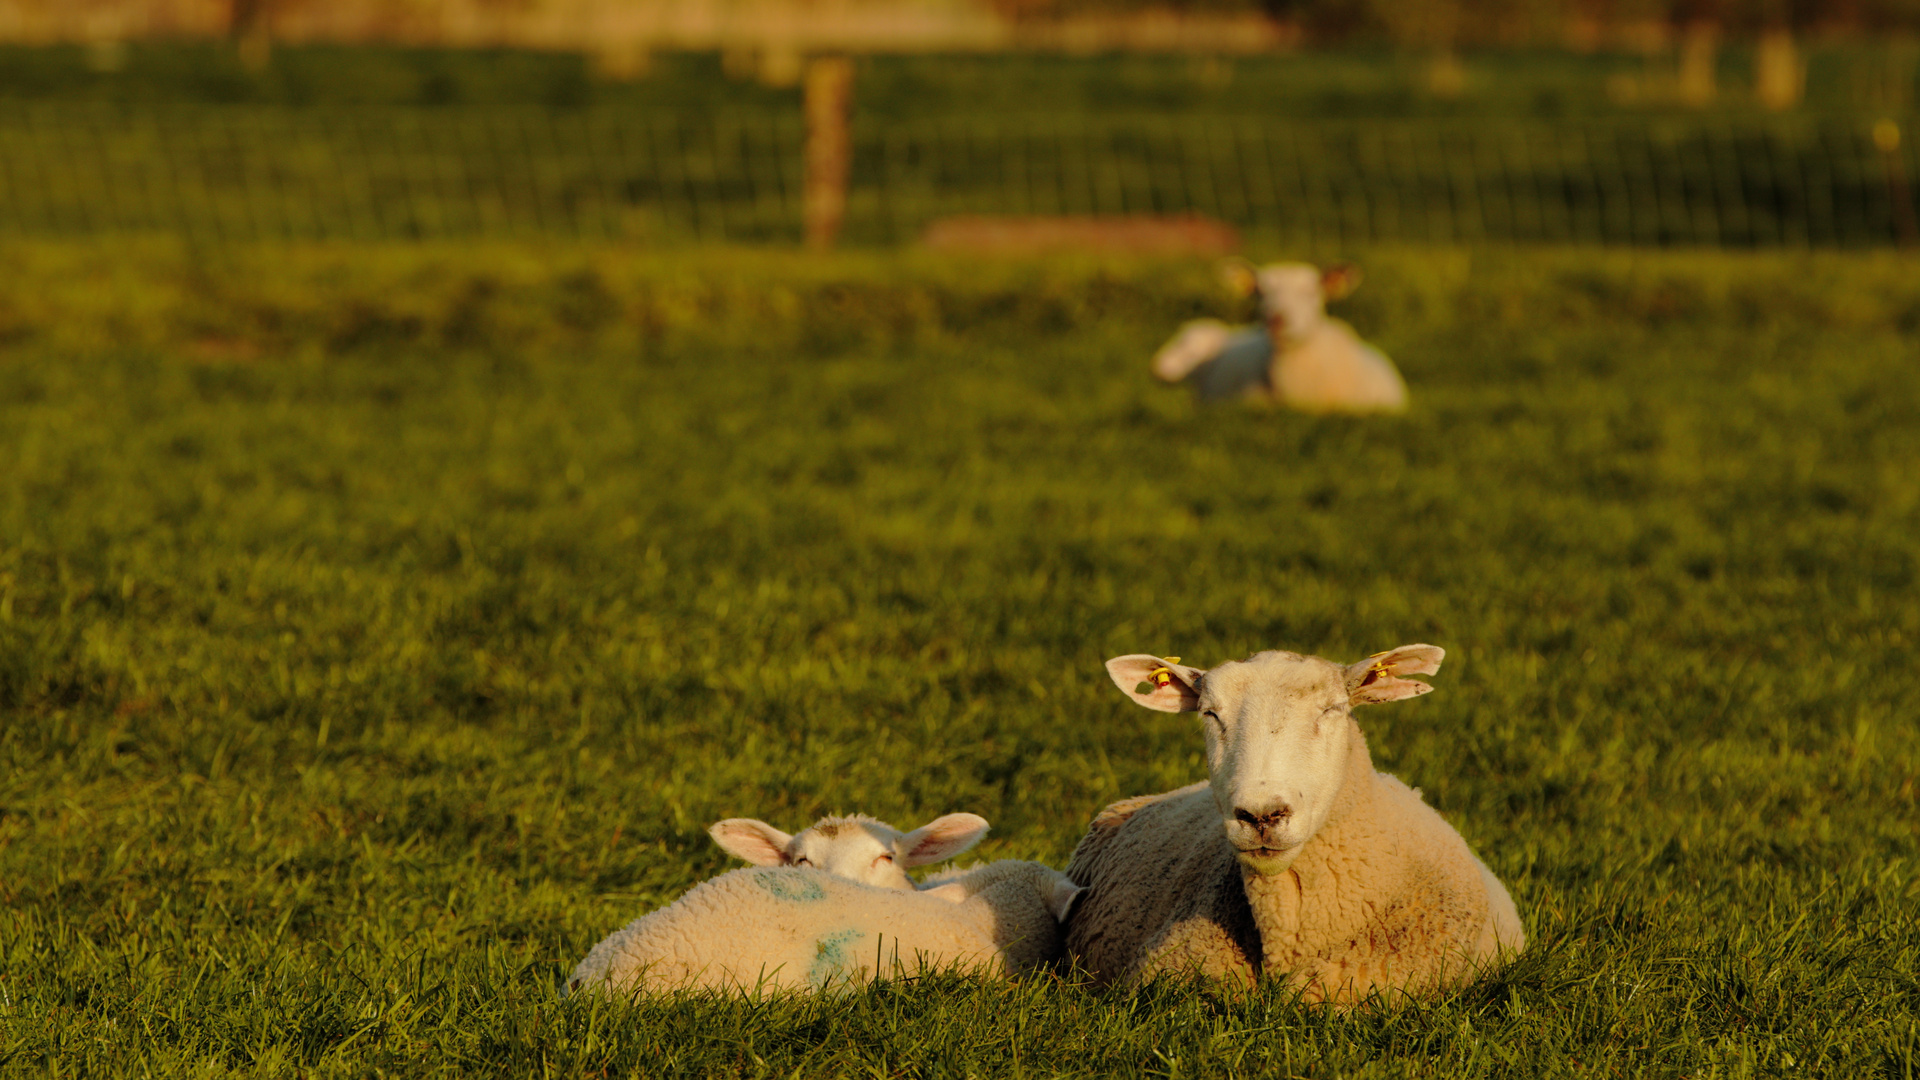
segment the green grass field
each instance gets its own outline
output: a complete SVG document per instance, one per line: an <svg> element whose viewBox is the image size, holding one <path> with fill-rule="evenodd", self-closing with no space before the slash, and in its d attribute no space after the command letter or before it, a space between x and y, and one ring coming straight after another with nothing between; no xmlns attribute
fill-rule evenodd
<svg viewBox="0 0 1920 1080"><path fill-rule="evenodd" d="M1182 316L1230 312L1201 264L939 264L916 256L512 246L250 248L8 243L1 252L0 423L0 1070L16 1075L1203 1076L1914 1076L1920 1052L1916 569L1920 569L1920 277L1905 257L1376 250L1347 316L1401 362L1417 407L1400 420L1316 419L1244 407L1203 411L1145 378L1144 357ZM1201 665L1276 646L1348 659L1415 640L1449 650L1433 696L1362 713L1378 764L1424 790L1511 887L1533 940L1509 971L1434 1001L1344 1013L1172 984L1103 993L1069 980L892 985L836 1000L561 1002L560 978L606 932L728 866L703 829L732 814L798 827L825 811L866 811L906 826L958 809L995 823L982 854L1063 863L1094 810L1205 775L1193 720L1134 708L1109 686L1100 661L1121 651L1173 652Z"/></svg>

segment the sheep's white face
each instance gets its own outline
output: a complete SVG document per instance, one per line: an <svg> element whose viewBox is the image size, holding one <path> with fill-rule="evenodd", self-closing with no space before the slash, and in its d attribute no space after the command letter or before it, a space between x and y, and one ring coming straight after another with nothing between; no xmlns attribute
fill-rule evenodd
<svg viewBox="0 0 1920 1080"><path fill-rule="evenodd" d="M1221 814L1223 831L1244 865L1258 874L1282 873L1329 818L1343 783L1353 734L1351 706L1415 696L1431 691L1431 685L1395 676L1436 672L1445 652L1430 645L1409 645L1345 666L1316 657L1272 650L1207 671L1141 653L1107 661L1108 674L1135 702L1160 711L1198 711L1204 723L1211 789Z"/></svg>
<svg viewBox="0 0 1920 1080"><path fill-rule="evenodd" d="M813 867L841 877L882 888L911 889L916 887L905 869L942 861L964 852L984 837L989 827L985 819L973 814L959 813L944 816L912 832L903 834L884 822L863 816L824 817L800 834L792 836L756 819L727 819L712 826L708 832L723 849L753 865Z"/></svg>
<svg viewBox="0 0 1920 1080"><path fill-rule="evenodd" d="M1204 724L1212 792L1222 815L1225 835L1249 867L1263 874L1285 871L1302 846L1325 822L1344 778L1351 731L1351 710L1342 667L1320 659L1281 652L1264 652L1246 661L1223 664L1200 678L1198 707Z"/></svg>
<svg viewBox="0 0 1920 1080"><path fill-rule="evenodd" d="M1302 263L1277 263L1260 268L1256 274L1257 291L1263 316L1274 331L1288 337L1305 337L1318 329L1326 320L1325 304L1327 299L1321 270L1311 265Z"/></svg>

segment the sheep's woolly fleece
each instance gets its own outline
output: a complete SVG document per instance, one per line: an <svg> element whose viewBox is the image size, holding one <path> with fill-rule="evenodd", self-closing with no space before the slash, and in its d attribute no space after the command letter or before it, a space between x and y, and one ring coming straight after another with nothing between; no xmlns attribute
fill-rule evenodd
<svg viewBox="0 0 1920 1080"><path fill-rule="evenodd" d="M1408 406L1408 391L1397 369L1380 350L1362 340L1348 322L1328 317L1309 334L1297 339L1282 339L1274 350L1269 379L1275 397L1288 406L1305 412L1329 413L1403 412Z"/></svg>
<svg viewBox="0 0 1920 1080"><path fill-rule="evenodd" d="M745 991L813 991L844 988L923 970L959 970L1004 978L1054 962L1063 952L1061 921L1079 890L1059 872L1037 863L1008 860L985 865L936 888L916 892L868 886L810 868L749 868L730 872L697 886L669 906L642 917L598 943L570 974L568 992L664 992L694 988Z"/></svg>

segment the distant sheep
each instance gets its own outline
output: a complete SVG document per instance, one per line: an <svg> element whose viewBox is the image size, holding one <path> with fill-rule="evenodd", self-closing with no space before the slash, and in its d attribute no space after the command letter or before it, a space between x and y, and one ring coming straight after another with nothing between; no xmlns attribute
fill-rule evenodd
<svg viewBox="0 0 1920 1080"><path fill-rule="evenodd" d="M1345 667L1313 656L1271 650L1206 671L1149 655L1121 656L1106 663L1110 676L1135 702L1160 711L1198 711L1203 718L1211 780L1171 792L1116 802L1097 815L1073 855L1066 873L1087 889L1068 930L1068 953L1099 982L1134 980L1168 972L1238 980L1285 979L1309 998L1351 1003L1375 991L1425 992L1467 980L1524 946L1523 928L1508 892L1451 826L1400 780L1375 771L1352 707L1426 694L1432 686L1398 676L1436 673L1445 653L1431 645L1407 645Z"/></svg>
<svg viewBox="0 0 1920 1080"><path fill-rule="evenodd" d="M1231 284L1258 297L1263 323L1237 328L1208 318L1187 323L1153 357L1152 370L1163 382L1188 384L1203 401L1248 396L1276 401L1303 412L1403 412L1409 403L1405 384L1392 362L1376 348L1361 340L1349 324L1326 315L1325 302L1347 296L1361 280L1358 270L1344 263L1323 271L1305 263L1278 263L1259 268L1237 259L1225 267Z"/></svg>
<svg viewBox="0 0 1920 1080"><path fill-rule="evenodd" d="M912 889L916 887L905 869L944 861L967 851L983 838L990 827L985 819L970 813L947 814L910 833L902 833L885 822L863 815L825 817L797 835L791 836L759 820L738 818L722 820L709 828L709 835L727 852L755 866L813 867L853 880L883 888Z"/></svg>
<svg viewBox="0 0 1920 1080"><path fill-rule="evenodd" d="M1062 955L1062 924L1081 889L1059 872L1037 863L1008 860L985 865L924 892L872 887L815 869L751 868L733 871L695 887L671 905L639 918L597 944L570 974L567 991L617 994L695 989L807 992L847 988L898 975L945 969L1005 978L1054 963Z"/></svg>

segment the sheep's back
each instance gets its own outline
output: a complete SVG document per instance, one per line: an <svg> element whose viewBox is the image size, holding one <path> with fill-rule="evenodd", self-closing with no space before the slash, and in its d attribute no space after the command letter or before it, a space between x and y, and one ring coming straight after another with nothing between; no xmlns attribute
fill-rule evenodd
<svg viewBox="0 0 1920 1080"><path fill-rule="evenodd" d="M1237 861L1220 828L1218 812L1207 782L1159 795L1133 798L1111 805L1096 816L1068 864L1067 877L1087 888L1068 923L1066 954L1097 981L1104 983L1168 974L1253 979L1259 970L1260 942L1241 886Z"/></svg>
<svg viewBox="0 0 1920 1080"><path fill-rule="evenodd" d="M1291 407L1313 412L1393 412L1407 408L1407 389L1398 371L1382 352L1361 340L1349 325L1338 319L1331 319L1306 339L1275 350L1271 380L1276 395Z"/></svg>

